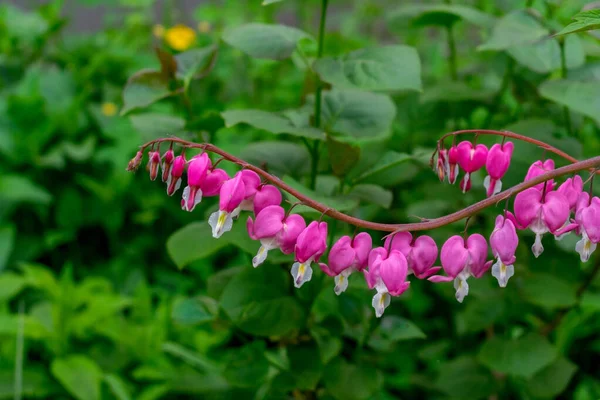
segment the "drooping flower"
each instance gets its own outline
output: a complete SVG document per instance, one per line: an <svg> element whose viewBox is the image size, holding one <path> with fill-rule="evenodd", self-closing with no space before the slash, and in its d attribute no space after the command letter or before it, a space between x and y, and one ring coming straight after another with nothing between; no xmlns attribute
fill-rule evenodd
<svg viewBox="0 0 600 400"><path fill-rule="evenodd" d="M437 173L440 181L443 182L445 178L448 167L447 150L442 148L443 149L439 149L438 153L437 164Z"/></svg>
<svg viewBox="0 0 600 400"><path fill-rule="evenodd" d="M555 165L554 160L549 159L542 162L541 160L535 161L530 167L525 177L524 181L528 181L554 169ZM543 182L533 186L538 190L542 191L546 183L546 185L546 191L552 191L554 187L554 180L549 180L545 183Z"/></svg>
<svg viewBox="0 0 600 400"><path fill-rule="evenodd" d="M170 173L168 176L166 181L167 185L167 195L171 196L180 188L182 179L181 178L185 170L186 160L183 155L178 155L174 160L170 169ZM184 204L185 207L185 201Z"/></svg>
<svg viewBox="0 0 600 400"><path fill-rule="evenodd" d="M272 185L263 185L258 187L253 200L254 214L258 215L262 209L272 205L279 205L282 201L282 197L281 193L278 188Z"/></svg>
<svg viewBox="0 0 600 400"><path fill-rule="evenodd" d="M392 249L388 252L384 247L379 247L372 250L369 255L368 262L368 268L363 271L368 287L377 291L372 300L372 305L376 313L376 317L381 317L391 301L390 296L398 296L408 289L410 283L406 281L408 271L408 267L406 259L400 251Z"/></svg>
<svg viewBox="0 0 600 400"><path fill-rule="evenodd" d="M150 177L150 178L153 182L157 178L161 159L159 151L149 151L148 156L149 154L149 160L147 166L149 171Z"/></svg>
<svg viewBox="0 0 600 400"><path fill-rule="evenodd" d="M439 271L441 267L433 267L438 255L438 249L434 240L429 236L424 235L414 238L410 232L401 232L387 238L384 245L387 248L398 250L404 255L407 261L408 273L413 273L418 279L425 279Z"/></svg>
<svg viewBox="0 0 600 400"><path fill-rule="evenodd" d="M446 241L442 247L441 254L441 260L442 266L447 276L435 275L427 279L433 282L446 282L454 280L454 287L456 290L456 298L459 302L463 301L469 290L467 280L471 275L479 279L491 266L491 262L486 262L488 247L485 238L479 234L471 234L465 243L463 237L457 235L453 236Z"/></svg>
<svg viewBox="0 0 600 400"><path fill-rule="evenodd" d="M200 186L202 191L203 197L211 197L216 196L220 193L220 189L227 180L229 180L229 176L225 170L217 168L211 168L207 171L205 179L202 182Z"/></svg>
<svg viewBox="0 0 600 400"><path fill-rule="evenodd" d="M511 220L501 215L496 217L495 227L490 237L490 245L494 256L496 260L492 267L492 274L498 281L500 287L506 287L508 281L514 274L514 267L513 265L516 260L515 254L518 244L518 237L515 226Z"/></svg>
<svg viewBox="0 0 600 400"><path fill-rule="evenodd" d="M597 197L593 197L590 202L588 193L582 193L580 205L577 211L575 219L579 227L582 238L576 243L576 250L580 255L581 262L587 262L591 254L596 250L597 244L600 240L600 199Z"/></svg>
<svg viewBox="0 0 600 400"><path fill-rule="evenodd" d="M335 283L334 292L338 295L345 291L348 286L348 277L355 271L362 271L367 265L368 261L368 257L372 247L372 238L368 233L362 232L352 239L348 236L344 236L337 241L331 248L328 258L328 264L320 263L320 268L328 275L334 277Z"/></svg>
<svg viewBox="0 0 600 400"><path fill-rule="evenodd" d="M293 252L293 248L300 233L305 229L306 225L304 220L300 215L294 214L286 217L284 209L278 205L272 205L264 208L258 213L254 221L250 216L247 221L247 229L250 237L255 240L260 240L261 244L257 254L252 261L255 268L264 262L267 257L269 251L274 249L279 248L286 254Z"/></svg>
<svg viewBox="0 0 600 400"><path fill-rule="evenodd" d="M466 172L461 182L461 189L465 192L469 190L471 182L470 183L472 173L482 168L486 163L488 152L487 146L478 143L475 147L470 141L463 141L457 145L457 161L459 166Z"/></svg>
<svg viewBox="0 0 600 400"><path fill-rule="evenodd" d="M457 147L453 145L448 151L447 159L448 161L448 169L447 173L449 182L450 184L454 184L457 179L459 170L458 169L458 151Z"/></svg>
<svg viewBox="0 0 600 400"><path fill-rule="evenodd" d="M188 180L188 184L185 189L184 187L183 196L184 201L183 206L185 210L191 212L195 207L195 206L201 202L203 194L201 186L207 175L208 170L212 164L206 152L193 157L189 162L188 167L188 172L187 176Z"/></svg>
<svg viewBox="0 0 600 400"><path fill-rule="evenodd" d="M310 281L312 275L311 262L318 262L320 258L326 250L327 246L326 242L327 238L327 223L323 222L313 221L301 232L297 239L295 247L295 262L292 266L291 273L293 277L295 287L300 288L305 282Z"/></svg>
<svg viewBox="0 0 600 400"><path fill-rule="evenodd" d="M532 250L536 258L542 253L544 249L541 240L543 234L549 232L554 234L564 225L569 216L569 204L566 198L560 193L556 191L552 191L544 193L534 187L519 193L515 198L514 205L514 215L519 225L532 230L536 235L535 241Z"/></svg>
<svg viewBox="0 0 600 400"><path fill-rule="evenodd" d="M575 211L576 206L579 198L583 190L583 179L578 175L576 175L572 178L568 178L558 187L557 192L562 194L567 200L571 211Z"/></svg>
<svg viewBox="0 0 600 400"><path fill-rule="evenodd" d="M126 169L126 171L136 171L139 167L143 158L143 153L140 149L140 151L138 151L134 157L130 160Z"/></svg>
<svg viewBox="0 0 600 400"><path fill-rule="evenodd" d="M260 178L257 173L251 170L243 170L237 173L240 174L244 184L245 193L244 194L243 200L233 214L233 217L236 218L242 210L245 211L253 211L254 207L253 203L254 197L261 183Z"/></svg>
<svg viewBox="0 0 600 400"><path fill-rule="evenodd" d="M175 157L174 152L171 148L163 155L162 160L162 176L161 178L163 182L167 181L170 175L173 164Z"/></svg>
<svg viewBox="0 0 600 400"><path fill-rule="evenodd" d="M231 230L233 223L233 215L236 210L244 199L245 191L245 186L241 174L238 172L233 178L225 182L221 187L219 201L219 210L211 214L208 221L212 229L212 237L219 238L223 233Z"/></svg>
<svg viewBox="0 0 600 400"><path fill-rule="evenodd" d="M487 196L490 197L498 193L502 190L502 184L501 179L509 168L512 155L514 148L514 144L511 142L507 142L502 144L494 144L489 150L486 162L486 169L488 174L484 180L484 186L486 189Z"/></svg>

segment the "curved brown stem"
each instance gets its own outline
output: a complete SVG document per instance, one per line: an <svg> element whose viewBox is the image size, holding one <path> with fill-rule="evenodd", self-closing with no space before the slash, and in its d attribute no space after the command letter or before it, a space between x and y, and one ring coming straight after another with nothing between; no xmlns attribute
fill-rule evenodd
<svg viewBox="0 0 600 400"><path fill-rule="evenodd" d="M251 170L255 172L264 179L295 197L305 205L318 211L330 217L361 228L394 233L409 231L418 231L434 229L447 225L473 215L484 209L538 184L555 178L600 166L600 155L583 161L576 161L572 164L547 172L535 178L517 185L491 197L487 198L459 211L445 216L416 223L396 224L387 224L368 221L353 217L333 209L302 194L285 183L279 178L243 160L232 155L209 143L199 144L177 138L164 138L152 141L141 146L141 151L148 147L157 143L172 141L188 148L199 148L219 155L225 159L238 165L243 168Z"/></svg>

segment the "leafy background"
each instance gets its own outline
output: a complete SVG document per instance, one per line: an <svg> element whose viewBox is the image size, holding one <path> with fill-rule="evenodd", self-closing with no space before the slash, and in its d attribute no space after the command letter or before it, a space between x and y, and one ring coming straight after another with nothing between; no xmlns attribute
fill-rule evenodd
<svg viewBox="0 0 600 400"><path fill-rule="evenodd" d="M434 399L565 398L584 400L600 399L597 361L600 356L600 281L589 279L599 257L581 266L571 237L557 243L546 237L543 257L534 260L529 249L533 237L523 233L514 277L506 289L499 289L490 276L471 283L471 292L463 304L456 303L450 286L417 282L377 320L370 306L371 294L358 276L352 277L349 291L336 298L332 281L319 272L301 290L293 290L289 274L290 258L273 254L268 263L254 270L250 261L258 246L247 238L243 221L218 241L211 238L206 216L216 208L215 199L207 199L190 215L157 183L125 172L125 166L143 141L170 134L209 141L274 173L293 186L335 208L374 221L399 222L444 215L483 198L482 174L474 174L474 190L463 196L456 186L440 184L426 163L438 136L448 131L470 128L507 129L547 141L578 158L597 155L600 148L600 47L598 31L579 31L583 27L598 28L598 13L572 20L590 2L574 0L519 1L403 2L380 0L330 1L323 56L316 61L320 1L227 0L201 3L190 14L175 0L164 2L160 20L155 17L153 0L116 0L105 2L104 29L86 34L69 30L77 21L66 19L64 2L55 0L29 11L3 3L0 10L0 398L151 399L169 398L342 399L430 398ZM544 155L541 150L519 143L505 185L519 183L530 163ZM196 33L184 50L169 42L169 28L185 21ZM501 205L478 215L469 228L488 236ZM313 128L313 105L320 78L323 82L322 129ZM439 242L463 229L460 223L429 232ZM354 232L352 227L330 221L331 239ZM571 23L570 35L550 37ZM97 0L81 0L78 7L94 7ZM311 219L317 214L297 208Z"/></svg>

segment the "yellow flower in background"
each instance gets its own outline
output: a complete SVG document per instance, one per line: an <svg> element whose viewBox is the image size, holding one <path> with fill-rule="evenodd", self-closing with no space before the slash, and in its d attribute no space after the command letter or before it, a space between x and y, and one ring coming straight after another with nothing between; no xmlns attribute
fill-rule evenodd
<svg viewBox="0 0 600 400"><path fill-rule="evenodd" d="M193 45L196 39L196 32L191 28L181 24L179 24L168 29L165 33L165 40L170 47L174 49L179 51L183 51L187 49Z"/></svg>
<svg viewBox="0 0 600 400"><path fill-rule="evenodd" d="M117 105L111 102L106 102L102 104L101 109L102 112L104 116L110 117L115 116L118 110Z"/></svg>
<svg viewBox="0 0 600 400"><path fill-rule="evenodd" d="M154 24L152 31L153 35L157 38L163 38L165 34L165 30L164 26L160 24L156 24L155 26Z"/></svg>
<svg viewBox="0 0 600 400"><path fill-rule="evenodd" d="M202 21L198 23L198 31L202 33L206 33L210 32L211 28L211 24L209 22L205 21Z"/></svg>

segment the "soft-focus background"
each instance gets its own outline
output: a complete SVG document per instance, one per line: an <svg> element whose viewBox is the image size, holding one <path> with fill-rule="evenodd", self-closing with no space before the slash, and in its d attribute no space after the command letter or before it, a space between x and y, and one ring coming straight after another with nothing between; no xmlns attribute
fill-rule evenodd
<svg viewBox="0 0 600 400"><path fill-rule="evenodd" d="M471 294L459 305L451 286L413 280L410 291L394 300L382 319L374 318L370 292L359 275L353 275L348 292L336 298L331 280L316 270L312 281L294 291L289 274L290 257L276 255L255 271L250 259L259 247L245 236L245 216L220 240L211 239L206 217L217 206L208 198L191 214L180 210L179 195L168 197L161 182L150 182L143 168L133 175L124 170L142 142L170 134L209 141L268 170L309 193L311 157L309 141L293 132L315 89L315 76L305 66L315 55L321 2L316 0L283 0L262 6L261 0L179 1L167 0L13 1L0 4L0 399L600 399L600 281L588 279L599 254L583 265L574 251L575 238L544 238L545 254L535 260L529 249L533 237L523 233L514 276L505 290L491 276L471 283ZM330 0L325 37L325 57L380 44L405 44L416 48L421 60L422 91L384 91L347 98L353 107L330 132L350 137L321 147L314 196L329 205L367 219L386 222L416 221L415 216L436 218L483 198L482 174L475 174L474 189L465 196L458 187L440 183L427 165L435 141L442 133L467 128L506 129L543 139L579 158L598 155L600 149L600 41L597 32L566 35L564 42L547 36L570 23L573 14L600 4L578 0L471 0L452 3ZM254 59L238 49L258 42L240 43L222 36L248 22L283 23L308 32L282 61ZM226 125L221 113L227 109L286 110L287 129L261 125L252 119ZM519 142L505 185L519 183L530 163L544 156L540 149ZM469 230L489 236L502 205L478 215ZM462 222L429 233L440 243L463 230ZM141 69L164 69L134 81L123 104L123 90L129 77ZM163 85L172 64L186 90ZM352 233L354 228L330 221L331 238ZM337 95L325 102L335 110ZM396 76L412 73L400 67Z"/></svg>

